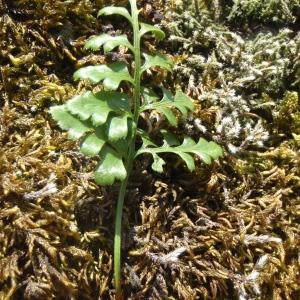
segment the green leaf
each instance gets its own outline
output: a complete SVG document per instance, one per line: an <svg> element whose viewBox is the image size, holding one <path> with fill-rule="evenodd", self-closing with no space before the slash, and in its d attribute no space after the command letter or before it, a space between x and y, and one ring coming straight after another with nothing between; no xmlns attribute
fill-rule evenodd
<svg viewBox="0 0 300 300"><path fill-rule="evenodd" d="M141 73L142 73L148 69L155 67L159 67L167 70L170 72L172 72L172 68L173 64L172 62L167 56L163 55L157 55L153 56L143 53L143 55L145 59L144 65L141 68Z"/></svg>
<svg viewBox="0 0 300 300"><path fill-rule="evenodd" d="M151 139L148 134L144 131L140 129L138 130L138 134L139 134L141 138L143 143L142 144L141 150L142 149L150 147L148 146L153 147L158 147Z"/></svg>
<svg viewBox="0 0 300 300"><path fill-rule="evenodd" d="M165 138L163 141L163 145L159 147L153 143L145 133L142 134L143 145L137 152L136 156L137 156L143 153L149 153L153 156L154 162L154 166L156 170L163 170L158 166L162 166L161 161L157 157L159 153L172 153L177 155L181 157L185 162L189 170L193 171L195 168L194 160L191 154L195 154L196 155L207 164L210 164L213 160L217 159L223 155L222 148L214 142L211 141L209 142L202 138L201 137L197 143L190 137L185 137L181 145L177 145L177 140L175 140L173 136L166 132L163 132Z"/></svg>
<svg viewBox="0 0 300 300"><path fill-rule="evenodd" d="M176 153L176 154L181 157L182 160L186 163L187 167L191 172L195 170L195 165L193 157L189 154L187 153L180 152Z"/></svg>
<svg viewBox="0 0 300 300"><path fill-rule="evenodd" d="M163 173L163 165L165 165L165 161L156 154L154 153L152 154L153 158L153 162L151 166L153 170L159 173Z"/></svg>
<svg viewBox="0 0 300 300"><path fill-rule="evenodd" d="M117 141L121 139L125 139L127 137L128 133L128 117L126 116L115 116L111 118L110 118L106 125L107 127L107 131L106 131L108 138L108 140L113 142Z"/></svg>
<svg viewBox="0 0 300 300"><path fill-rule="evenodd" d="M223 154L222 148L218 145L215 143L211 141L209 142L202 138L198 142L195 146L195 148L193 151L193 153L200 157L206 164L209 164L215 159L222 156Z"/></svg>
<svg viewBox="0 0 300 300"><path fill-rule="evenodd" d="M95 132L90 134L83 138L82 142L80 146L80 149L82 153L88 156L94 156L100 153L101 150L105 144L107 139L104 133L102 128L97 128Z"/></svg>
<svg viewBox="0 0 300 300"><path fill-rule="evenodd" d="M186 95L180 91L177 91L174 98L171 92L164 88L162 88L163 92L163 98L161 101L161 103L167 106L171 107L175 107L181 112L184 117L188 117L187 116L188 111L190 111L194 110L194 105L191 99Z"/></svg>
<svg viewBox="0 0 300 300"><path fill-rule="evenodd" d="M104 87L108 90L116 90L119 86L121 81L128 81L132 83L134 82L132 77L130 75L127 66L124 62L116 62L106 66L107 65L90 66L81 68L74 73L74 80L82 79L86 79L90 80L94 84L98 83L103 80Z"/></svg>
<svg viewBox="0 0 300 300"><path fill-rule="evenodd" d="M103 16L101 15L107 16L111 15L116 14L120 15L124 17L130 22L132 23L132 18L129 13L127 9L123 7L119 7L109 6L104 8L99 11L97 16Z"/></svg>
<svg viewBox="0 0 300 300"><path fill-rule="evenodd" d="M193 111L194 109L194 105L191 99L186 95L180 91L177 91L175 95L174 101L174 105L177 109L181 111L181 112L186 118L188 111Z"/></svg>
<svg viewBox="0 0 300 300"><path fill-rule="evenodd" d="M183 93L181 91L177 91L175 97L173 96L171 92L163 88L162 88L164 96L163 96L162 100L157 102L147 103L141 106L140 110L141 112L147 110L156 110L165 116L169 122L172 126L176 126L177 124L177 120L172 110L173 109L175 108L179 110L184 117L188 117L187 116L188 111L192 111L194 109L194 105L191 99Z"/></svg>
<svg viewBox="0 0 300 300"><path fill-rule="evenodd" d="M67 102L66 106L71 113L78 116L81 120L86 120L91 117L92 122L96 127L105 123L108 117L109 113L114 111L118 113L122 113L125 112L130 113L130 104L129 98L126 94L120 93L113 91L102 91L94 95L92 92L89 91L82 95L76 96Z"/></svg>
<svg viewBox="0 0 300 300"><path fill-rule="evenodd" d="M117 36L113 36L106 34L102 34L102 35L91 37L85 44L84 48L86 49L99 50L103 45L104 53L111 51L116 47L120 46L120 45L124 46L128 48L133 52L135 51L133 46L128 40L126 35Z"/></svg>
<svg viewBox="0 0 300 300"><path fill-rule="evenodd" d="M128 153L129 144L131 143L131 139L130 141L128 137L127 139L121 139L113 143L113 146L122 157L125 158L127 157L127 151Z"/></svg>
<svg viewBox="0 0 300 300"><path fill-rule="evenodd" d="M149 32L152 32L157 40L161 40L165 38L165 33L160 29L151 25L144 23L140 23L141 27L140 31L140 35L141 37L145 34Z"/></svg>
<svg viewBox="0 0 300 300"><path fill-rule="evenodd" d="M171 125L176 127L177 125L177 119L175 115L172 111L172 110L167 107L157 107L156 110L162 114L164 115Z"/></svg>
<svg viewBox="0 0 300 300"><path fill-rule="evenodd" d="M167 146L176 146L180 145L180 143L176 136L168 131L166 130L161 130L161 132L163 136L163 141L164 143L162 147Z"/></svg>
<svg viewBox="0 0 300 300"><path fill-rule="evenodd" d="M127 174L122 158L118 153L109 146L105 145L102 149L100 155L101 160L96 169L94 174L97 184L102 185L109 185L113 184L117 180L123 180L126 178Z"/></svg>
<svg viewBox="0 0 300 300"><path fill-rule="evenodd" d="M144 101L145 104L149 104L154 102L158 102L156 101L159 100L159 96L151 89L146 87L142 87L142 94Z"/></svg>
<svg viewBox="0 0 300 300"><path fill-rule="evenodd" d="M50 115L51 113L53 119L57 122L61 129L69 131L68 132L69 139L76 140L83 136L84 134L93 130L93 127L89 122L80 120L71 114L67 109L66 105L61 105L59 106L54 106L50 108Z"/></svg>

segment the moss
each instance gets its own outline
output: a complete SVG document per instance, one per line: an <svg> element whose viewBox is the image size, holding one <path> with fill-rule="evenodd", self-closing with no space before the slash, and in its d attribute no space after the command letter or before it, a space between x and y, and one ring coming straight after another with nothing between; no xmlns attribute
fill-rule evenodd
<svg viewBox="0 0 300 300"><path fill-rule="evenodd" d="M171 88L181 87L193 97L197 110L179 129L179 134L189 134L196 138L202 136L215 139L228 150L225 158L209 168L197 161L197 171L190 175L181 163L168 156L165 175L154 174L147 159L137 162L128 192L124 220L123 270L124 290L127 299L231 299L236 296L260 299L294 299L299 293L299 198L300 184L299 161L299 120L298 67L299 37L287 18L276 21L277 31L266 26L267 19L273 21L271 15L262 20L257 7L249 14L235 16L229 23L226 19L226 8L223 1L198 1L199 14L195 14L195 2L185 2L183 7L176 1L142 1L142 17L156 24L164 16L163 25L168 31L168 40L156 46L172 55L177 68L172 77L166 79ZM82 50L83 43L87 36L105 31L127 30L122 22L111 18L101 22L96 19L97 10L103 5L103 1L56 1L51 7L48 0L2 1L0 23L0 188L0 298L21 299L52 299L56 298L109 299L113 297L112 266L113 221L117 186L107 189L96 186L91 176L95 161L86 159L77 152L77 145L67 140L51 119L47 111L52 104L61 103L88 87L86 83L78 85L72 80L73 71L79 66L111 59L100 53L93 55ZM245 34L233 20L259 25ZM146 48L151 52L154 44L149 40ZM289 6L294 19L298 15ZM251 3L259 6L269 1ZM219 12L215 15L213 7L219 7ZM281 14L281 5L274 15Z"/></svg>
<svg viewBox="0 0 300 300"><path fill-rule="evenodd" d="M300 122L299 97L297 92L291 92L287 91L284 96L282 100L275 109L276 111L275 113L276 121L281 130L284 130L284 132L291 132L297 134L299 134Z"/></svg>
<svg viewBox="0 0 300 300"><path fill-rule="evenodd" d="M246 18L250 18L264 23L268 22L286 24L295 22L297 17L297 11L299 15L300 6L299 1L295 0L266 0L262 1L258 0L234 0L230 8L230 13L228 17L230 20L237 19L242 20Z"/></svg>

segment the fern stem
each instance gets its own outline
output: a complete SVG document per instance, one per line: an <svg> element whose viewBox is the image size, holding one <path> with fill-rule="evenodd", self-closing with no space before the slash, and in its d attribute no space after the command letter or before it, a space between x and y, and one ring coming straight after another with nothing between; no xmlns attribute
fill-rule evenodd
<svg viewBox="0 0 300 300"><path fill-rule="evenodd" d="M122 223L122 217L123 207L126 191L126 189L128 181L128 175L125 180L121 183L121 186L119 192L117 206L115 224L114 246L114 280L116 295L116 299L122 299L121 280L121 245Z"/></svg>
<svg viewBox="0 0 300 300"><path fill-rule="evenodd" d="M116 214L115 231L114 242L114 278L116 294L116 299L122 299L121 276L121 244L122 226L122 222L123 208L127 185L131 171L133 166L133 162L135 157L135 144L137 129L137 124L139 116L140 102L140 89L141 71L140 73L141 65L140 40L139 24L138 19L138 11L136 3L136 0L130 0L131 8L131 14L133 22L134 47L135 51L134 62L135 60L134 79L133 109L134 117L134 122L136 126L133 126L132 140L130 144L128 152L128 156L126 164L127 176L122 183L119 191L117 207Z"/></svg>

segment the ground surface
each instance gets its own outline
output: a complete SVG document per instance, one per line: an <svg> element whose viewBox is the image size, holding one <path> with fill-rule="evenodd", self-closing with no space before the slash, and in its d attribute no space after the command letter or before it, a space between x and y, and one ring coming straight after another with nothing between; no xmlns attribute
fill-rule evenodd
<svg viewBox="0 0 300 300"><path fill-rule="evenodd" d="M157 81L164 80L172 88L180 87L194 99L197 109L187 120L181 122L178 133L214 140L224 147L225 157L209 167L197 162L197 172L190 174L182 163L170 155L163 176L151 171L151 160L146 157L137 162L129 188L124 215L123 274L126 299L300 299L300 168L299 51L300 47L298 2L270 0L263 3L251 1L201 1L190 3L178 1L141 1L143 19L160 25L167 33L167 40L154 48L152 39L143 46L149 52L157 49L170 55L176 63L172 79L157 71L153 72ZM112 252L115 205L118 185L104 189L95 185L91 174L97 159L86 159L59 129L48 113L50 105L63 103L77 93L89 88L89 83L75 83L71 75L80 66L119 59L117 55L106 57L100 53L92 54L82 50L86 37L103 32L120 32L128 26L121 19L97 20L96 14L106 1L55 1L35 0L3 1L0 7L0 299L109 299L114 297L112 278ZM277 2L276 11L271 7Z"/></svg>

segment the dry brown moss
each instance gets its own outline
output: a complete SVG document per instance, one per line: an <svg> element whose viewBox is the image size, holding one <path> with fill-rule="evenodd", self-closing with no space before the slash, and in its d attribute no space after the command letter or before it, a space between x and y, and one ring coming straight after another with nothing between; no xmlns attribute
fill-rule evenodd
<svg viewBox="0 0 300 300"><path fill-rule="evenodd" d="M86 35L92 34L98 27L95 15L100 3L96 5L88 1L65 2L56 1L54 6L47 1L15 1L9 5L3 1L4 13L0 18L1 53L0 57L1 71L0 91L1 107L0 120L1 134L0 167L1 165L0 186L0 291L0 299L36 299L69 298L92 299L109 294L111 266L109 226L99 227L112 218L109 197L104 198L100 188L95 185L89 175L93 163L76 152L76 145L58 132L46 109L50 104L65 101L76 92L77 88L72 81L71 76L76 64L80 62L82 45ZM83 217L89 220L88 224L81 221Z"/></svg>
<svg viewBox="0 0 300 300"><path fill-rule="evenodd" d="M203 180L179 173L172 176L172 182L164 181L157 181L153 192L143 197L140 202L140 225L133 224L134 246L129 252L129 263L141 281L139 291L133 299L168 299L172 295L172 299L233 298L238 294L242 295L245 289L247 295L255 295L256 286L261 292L261 297L256 295L257 299L265 299L266 295L274 299L296 299L299 292L299 259L297 250L299 246L299 200L300 174L299 170L300 160L296 145L292 142L283 144L277 148L244 160L230 161L203 176L208 180ZM178 261L174 261L177 256L166 257L167 253L185 248ZM260 266L255 264L262 258ZM128 283L134 287L133 282Z"/></svg>

